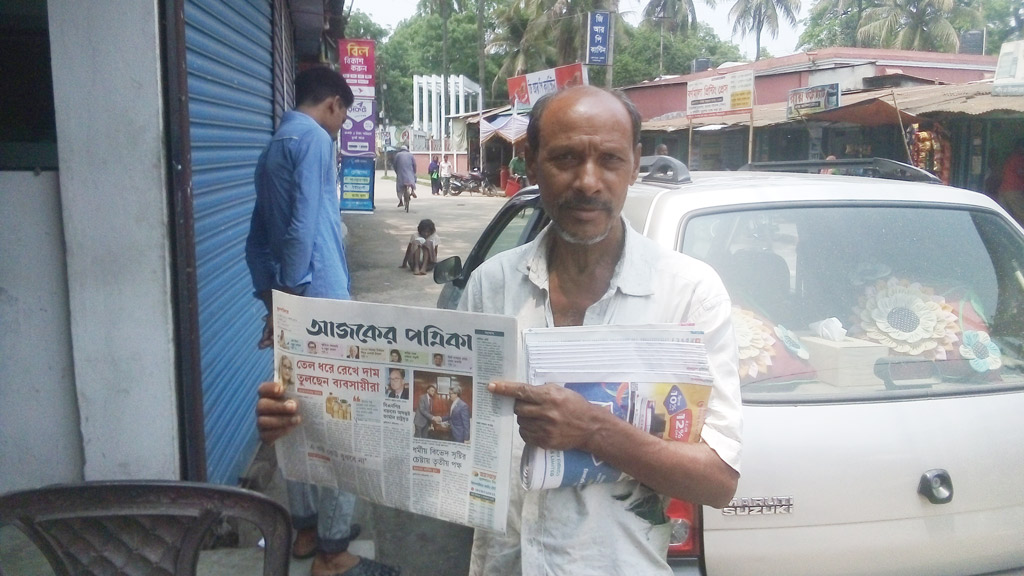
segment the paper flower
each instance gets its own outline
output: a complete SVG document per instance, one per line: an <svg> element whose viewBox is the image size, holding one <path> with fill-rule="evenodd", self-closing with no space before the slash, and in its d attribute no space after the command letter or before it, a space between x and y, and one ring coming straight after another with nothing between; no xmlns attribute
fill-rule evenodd
<svg viewBox="0 0 1024 576"><path fill-rule="evenodd" d="M953 344L958 341L958 323L950 305L940 296L935 295L933 290L923 287L919 284L891 277L888 281L880 281L866 290L859 309L855 310L866 338L884 345L898 353L942 360L946 359L946 350L953 350Z"/></svg>
<svg viewBox="0 0 1024 576"><path fill-rule="evenodd" d="M775 333L785 346L791 353L804 360L809 359L809 352L792 332L781 325L776 325L774 329Z"/></svg>
<svg viewBox="0 0 1024 576"><path fill-rule="evenodd" d="M739 357L739 371L741 378L754 378L761 374L766 374L772 363L771 356L775 353L772 347L775 341L771 331L766 324L751 312L737 306L732 306L732 320L737 342Z"/></svg>
<svg viewBox="0 0 1024 576"><path fill-rule="evenodd" d="M984 331L966 330L963 335L963 341L959 348L960 355L969 362L971 367L976 371L981 373L991 370L995 370L1001 367L1001 352L997 345L991 341L990 336Z"/></svg>

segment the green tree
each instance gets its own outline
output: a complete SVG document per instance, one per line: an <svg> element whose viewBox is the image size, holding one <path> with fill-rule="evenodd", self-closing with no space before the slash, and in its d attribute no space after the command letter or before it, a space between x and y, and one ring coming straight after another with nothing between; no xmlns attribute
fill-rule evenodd
<svg viewBox="0 0 1024 576"><path fill-rule="evenodd" d="M644 24L658 28L663 32L674 33L687 30L690 24L697 22L694 0L650 0L643 9Z"/></svg>
<svg viewBox="0 0 1024 576"><path fill-rule="evenodd" d="M986 46L986 54L998 54L1001 46L1004 42L1024 39L1024 0L985 0L982 4L984 24L987 31Z"/></svg>
<svg viewBox="0 0 1024 576"><path fill-rule="evenodd" d="M402 22L378 51L378 83L382 92L381 102L392 124L407 124L412 122L412 83L414 75L442 74L444 67L442 49L441 19L439 15L426 15L418 14ZM474 13L452 14L449 20L449 49L452 54L472 54L476 51L477 35L476 18ZM450 64L450 74L477 78L477 68L475 60L470 58L455 58ZM387 90L382 89L386 82Z"/></svg>
<svg viewBox="0 0 1024 576"><path fill-rule="evenodd" d="M491 87L491 94L507 93L506 78L523 74L529 71L545 69L552 66L556 59L555 49L544 35L545 28L534 23L541 19L545 7L542 0L525 0L518 2L510 2L498 9L495 15L496 25L494 34L489 43L487 49L501 58L501 65Z"/></svg>
<svg viewBox="0 0 1024 576"><path fill-rule="evenodd" d="M347 19L346 30L346 38L366 38L375 40L378 46L381 46L388 33L386 29L373 21L370 16L358 10L354 10Z"/></svg>
<svg viewBox="0 0 1024 576"><path fill-rule="evenodd" d="M881 47L926 51L955 52L959 46L959 34L951 21L956 21L968 26L981 25L981 14L974 8L956 4L954 0L883 0L877 5L865 10L858 33L860 40L870 42L877 41Z"/></svg>
<svg viewBox="0 0 1024 576"><path fill-rule="evenodd" d="M738 61L743 60L739 47L732 42L724 41L718 37L710 26L698 22L690 28L686 34L667 34L662 38L659 31L646 26L641 26L632 31L628 44L623 45L615 57L615 86L628 86L655 79L659 76L659 64L651 55L660 51L663 38L664 42L663 62L661 75L684 75L692 72L692 63L695 58L710 58L714 68L727 61Z"/></svg>
<svg viewBox="0 0 1024 576"><path fill-rule="evenodd" d="M859 26L863 2L856 3L851 0L820 0L813 5L808 16L800 22L805 26L795 47L799 50L811 50L839 46L858 46L857 33Z"/></svg>
<svg viewBox="0 0 1024 576"><path fill-rule="evenodd" d="M749 32L755 34L755 60L759 59L761 52L761 36L763 31L767 31L773 38L777 37L779 30L779 17L781 12L782 18L792 26L796 26L797 22L796 15L800 9L800 0L736 0L728 15L733 22L733 33L740 32L744 38Z"/></svg>

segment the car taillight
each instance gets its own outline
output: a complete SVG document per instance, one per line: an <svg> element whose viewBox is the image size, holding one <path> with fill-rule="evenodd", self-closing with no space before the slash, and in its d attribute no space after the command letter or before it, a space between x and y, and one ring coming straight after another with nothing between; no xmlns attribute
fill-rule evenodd
<svg viewBox="0 0 1024 576"><path fill-rule="evenodd" d="M699 512L693 504L675 499L671 499L667 508L666 512L672 527L668 551L668 557L672 558L689 557L696 557L700 555L700 517Z"/></svg>

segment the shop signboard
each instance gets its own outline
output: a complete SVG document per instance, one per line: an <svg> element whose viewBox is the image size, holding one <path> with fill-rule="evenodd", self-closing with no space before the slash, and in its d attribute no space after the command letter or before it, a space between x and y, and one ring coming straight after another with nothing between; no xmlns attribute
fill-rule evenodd
<svg viewBox="0 0 1024 576"><path fill-rule="evenodd" d="M590 65L611 65L611 48L610 44L611 30L611 22L610 13L606 11L594 11L588 13L588 23L587 40L586 63Z"/></svg>
<svg viewBox="0 0 1024 576"><path fill-rule="evenodd" d="M752 70L747 70L724 75L696 80L689 82L687 89L686 113L688 118L694 118L743 113L750 113L752 109L754 84Z"/></svg>
<svg viewBox="0 0 1024 576"><path fill-rule="evenodd" d="M352 89L356 99L348 110L347 118L343 126L339 146L342 164L339 172L341 211L373 211L374 161L376 154L376 129L377 119L375 97L375 41L367 39L341 39L338 43L340 72Z"/></svg>
<svg viewBox="0 0 1024 576"><path fill-rule="evenodd" d="M796 119L811 114L840 107L840 87L838 83L834 83L794 89L788 92L787 119Z"/></svg>
<svg viewBox="0 0 1024 576"><path fill-rule="evenodd" d="M568 65L512 77L507 80L508 91L510 102L517 106L524 106L529 107L545 94L572 86L589 84L587 69L580 63Z"/></svg>

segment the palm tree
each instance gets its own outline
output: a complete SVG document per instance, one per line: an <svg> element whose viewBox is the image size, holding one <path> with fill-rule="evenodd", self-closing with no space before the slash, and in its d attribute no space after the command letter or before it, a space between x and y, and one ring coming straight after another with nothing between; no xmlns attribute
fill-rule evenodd
<svg viewBox="0 0 1024 576"><path fill-rule="evenodd" d="M955 52L959 46L958 34L950 20L976 25L981 23L981 13L974 9L959 4L953 0L882 0L879 4L865 11L858 34L860 41L877 41L881 47L910 50Z"/></svg>
<svg viewBox="0 0 1024 576"><path fill-rule="evenodd" d="M782 16L791 26L795 26L797 22L796 15L800 9L800 0L736 0L728 15L734 22L733 33L740 32L743 37L749 32L755 33L756 61L761 56L761 31L766 30L773 38L777 37L779 30L779 19L780 11Z"/></svg>
<svg viewBox="0 0 1024 576"><path fill-rule="evenodd" d="M663 25L667 22L668 30L672 33L687 29L689 24L697 21L695 6L693 0L649 0L642 12L645 22Z"/></svg>
<svg viewBox="0 0 1024 576"><path fill-rule="evenodd" d="M548 67L548 63L554 59L555 49L540 27L530 24L542 16L545 8L542 0L519 0L507 4L496 14L495 33L488 45L488 50L503 56L502 63L494 79L491 89L492 96L497 93L499 85L510 77L520 75L532 70L540 70Z"/></svg>
<svg viewBox="0 0 1024 576"><path fill-rule="evenodd" d="M856 18L856 25L852 26L848 37L844 35L845 45L858 47L863 46L856 32L860 29L864 12L876 3L872 0L820 0L811 8L812 16L822 19L837 19Z"/></svg>

